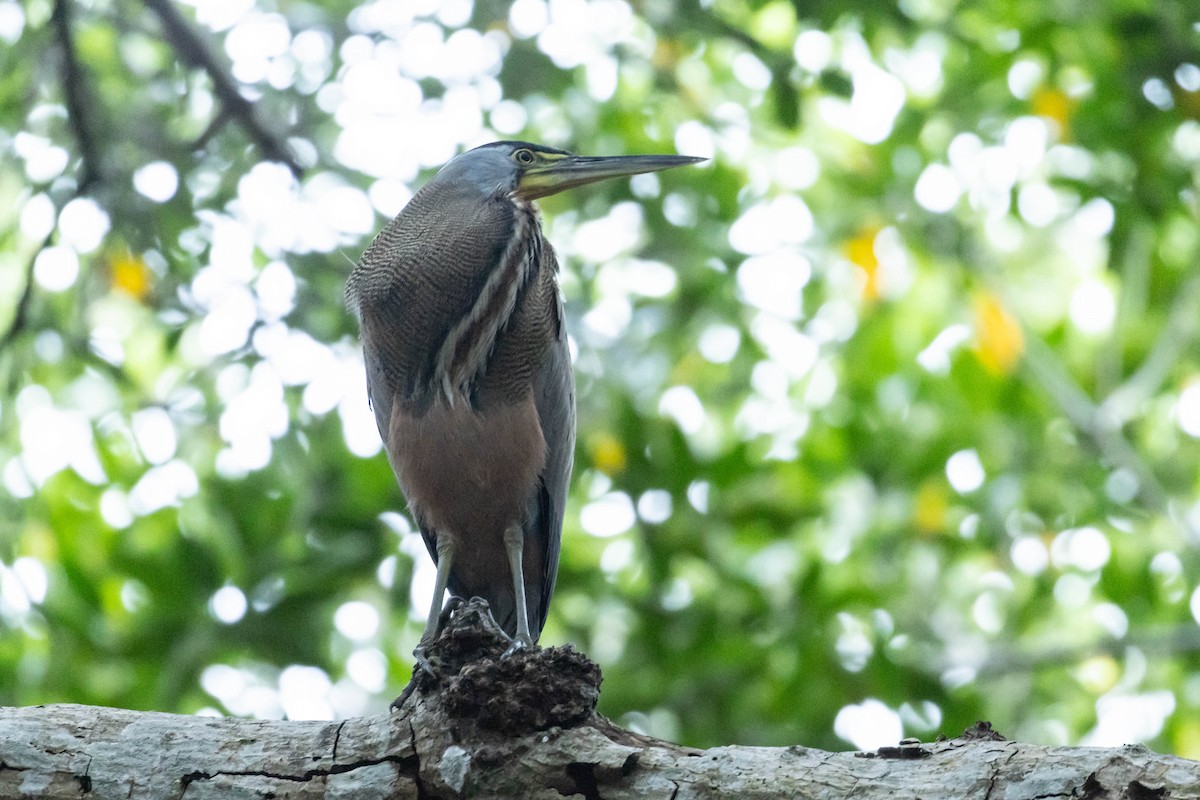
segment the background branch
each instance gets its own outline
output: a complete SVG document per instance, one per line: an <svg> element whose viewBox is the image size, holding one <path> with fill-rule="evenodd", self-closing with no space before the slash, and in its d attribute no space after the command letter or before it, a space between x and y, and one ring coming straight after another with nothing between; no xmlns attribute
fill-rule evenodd
<svg viewBox="0 0 1200 800"><path fill-rule="evenodd" d="M82 196L102 179L102 163L94 113L96 102L89 90L88 77L80 61L74 44L71 0L56 0L51 17L61 53L61 81L68 122L78 145L80 157L80 168L72 197ZM34 270L37 258L53 241L56 232L53 228L43 241L30 256L24 271L25 281L14 308L12 320L8 328L0 337L0 350L6 350L28 325L29 313L34 291Z"/></svg>
<svg viewBox="0 0 1200 800"><path fill-rule="evenodd" d="M1027 344L1024 359L1025 366L1037 384L1047 392L1075 427L1092 441L1105 459L1112 465L1130 470L1138 479L1138 494L1146 504L1157 512L1168 513L1169 509L1166 492L1151 469L1121 433L1119 425L1107 416L1103 409L1087 395L1043 341L1026 328L1024 332Z"/></svg>
<svg viewBox="0 0 1200 800"><path fill-rule="evenodd" d="M15 306L12 321L9 327L0 338L0 351L6 351L16 338L28 326L29 310L33 296L34 274L34 268L38 255L53 242L54 231L51 232L29 258L25 271L25 283Z"/></svg>
<svg viewBox="0 0 1200 800"><path fill-rule="evenodd" d="M62 82L68 120L78 144L81 158L81 167L77 184L77 194L85 194L101 177L101 160L93 115L94 102L87 90L87 77L79 60L72 34L71 0L56 0L52 15L52 19L62 55Z"/></svg>
<svg viewBox="0 0 1200 800"><path fill-rule="evenodd" d="M234 79L218 61L212 52L179 12L171 0L145 0L147 6L158 16L167 39L183 61L206 72L213 84L214 91L226 111L243 129L267 159L286 164L296 177L302 176L303 170L287 143L280 137L268 130L258 119L252 103L241 94Z"/></svg>
<svg viewBox="0 0 1200 800"><path fill-rule="evenodd" d="M1115 424L1124 424L1134 417L1140 408L1161 386L1171 371L1192 347L1200 324L1200 273L1186 280L1175 298L1165 327L1158 335L1153 347L1138 369L1106 398L1100 408L1101 412Z"/></svg>

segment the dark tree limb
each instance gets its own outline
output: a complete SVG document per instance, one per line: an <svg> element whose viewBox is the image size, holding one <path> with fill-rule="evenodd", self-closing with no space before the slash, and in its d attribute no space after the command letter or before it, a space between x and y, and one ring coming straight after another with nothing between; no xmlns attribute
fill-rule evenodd
<svg viewBox="0 0 1200 800"><path fill-rule="evenodd" d="M286 142L262 124L255 112L253 104L241 94L233 77L218 61L210 49L178 10L171 0L145 0L145 4L158 16L165 36L181 59L192 66L203 70L212 82L214 91L226 113L239 124L267 159L286 164L296 177L300 177L304 171Z"/></svg>
<svg viewBox="0 0 1200 800"><path fill-rule="evenodd" d="M186 800L209 798L423 798L490 798L618 800L646 799L901 798L1161 798L1200 800L1200 763L1153 753L1140 745L1117 748L1048 748L1006 741L983 723L956 739L923 745L911 740L870 753L831 753L806 748L722 747L701 752L620 729L593 711L599 688L599 670L570 648L550 648L500 658L505 643L477 606L467 605L452 617L449 626L430 651L433 667L399 711L337 722L299 722L204 718L69 705L0 709L0 797Z"/></svg>
<svg viewBox="0 0 1200 800"><path fill-rule="evenodd" d="M79 150L80 166L72 198L82 196L101 181L103 163L95 117L96 100L89 90L88 76L81 63L75 45L73 31L72 0L55 0L51 18L60 52L61 83L67 119ZM34 292L34 268L38 255L53 242L56 233L52 230L29 258L25 271L25 282L13 310L13 316L8 328L0 337L0 350L6 350L28 326L30 309Z"/></svg>
<svg viewBox="0 0 1200 800"><path fill-rule="evenodd" d="M80 166L72 197L84 196L104 178L104 162L97 127L96 111L98 104L90 89L89 78L76 50L73 27L73 0L55 0L51 18L60 53L60 74L64 103L67 110L67 120L79 150ZM53 243L56 231L52 230L30 257L25 272L25 283L14 307L13 316L8 328L0 337L0 350L6 349L29 324L29 312L34 292L34 268L38 255Z"/></svg>
<svg viewBox="0 0 1200 800"><path fill-rule="evenodd" d="M61 54L62 83L65 103L68 113L68 119L79 148L81 159L81 167L75 192L80 195L85 194L101 177L101 158L93 113L95 106L94 99L88 91L87 77L75 48L72 27L72 0L55 0L52 19Z"/></svg>
<svg viewBox="0 0 1200 800"><path fill-rule="evenodd" d="M32 302L34 283L34 268L37 257L45 248L50 246L53 240L53 230L29 258L25 271L25 282L20 295L14 308L13 317L8 328L0 338L0 352L7 351L18 335L24 331L28 325L29 315L29 309Z"/></svg>

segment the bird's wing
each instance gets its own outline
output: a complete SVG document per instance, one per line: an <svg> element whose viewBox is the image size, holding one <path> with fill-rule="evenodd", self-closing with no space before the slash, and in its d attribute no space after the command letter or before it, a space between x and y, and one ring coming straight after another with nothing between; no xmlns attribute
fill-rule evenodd
<svg viewBox="0 0 1200 800"><path fill-rule="evenodd" d="M389 442L389 429L395 388L388 379L383 356L378 347L374 348L364 348L363 354L367 383L368 401L374 413L379 433L383 442ZM365 329L374 324L368 317L364 316L361 323L364 341L375 341L379 335Z"/></svg>
<svg viewBox="0 0 1200 800"><path fill-rule="evenodd" d="M555 587L566 498L573 462L575 435L575 391L561 300L555 296L558 322L556 339L548 350L542 367L537 373L534 384L534 398L547 448L547 460L530 514L531 528L527 533L543 538L545 556L539 617L530 621L531 627L540 632L545 623L548 607Z"/></svg>

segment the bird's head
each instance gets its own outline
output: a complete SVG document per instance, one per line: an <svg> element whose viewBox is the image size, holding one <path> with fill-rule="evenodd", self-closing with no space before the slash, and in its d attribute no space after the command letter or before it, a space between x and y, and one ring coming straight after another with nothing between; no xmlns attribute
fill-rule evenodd
<svg viewBox="0 0 1200 800"><path fill-rule="evenodd" d="M664 170L705 160L697 157L670 155L640 155L601 157L578 156L562 150L522 141L500 141L477 147L454 158L441 170L435 180L471 184L490 195L498 191L508 193L524 200L534 200L578 186L607 179Z"/></svg>

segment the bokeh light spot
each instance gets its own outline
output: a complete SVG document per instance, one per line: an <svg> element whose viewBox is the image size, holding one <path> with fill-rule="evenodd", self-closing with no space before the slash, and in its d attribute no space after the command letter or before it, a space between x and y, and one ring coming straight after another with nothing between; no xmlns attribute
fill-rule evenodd
<svg viewBox="0 0 1200 800"><path fill-rule="evenodd" d="M365 641L370 639L378 632L380 624L380 618L378 610L371 604L361 601L350 601L339 606L334 616L334 625L341 634L354 641Z"/></svg>
<svg viewBox="0 0 1200 800"><path fill-rule="evenodd" d="M64 245L56 245L42 249L35 258L33 275L38 284L45 289L52 292L62 292L72 287L78 277L80 266L78 256L72 248Z"/></svg>
<svg viewBox="0 0 1200 800"><path fill-rule="evenodd" d="M163 203L174 197L178 187L178 173L173 165L164 161L155 161L138 168L133 175L133 184L136 191L156 203Z"/></svg>
<svg viewBox="0 0 1200 800"><path fill-rule="evenodd" d="M215 619L225 624L233 624L239 621L244 617L248 606L245 594L238 588L234 586L224 586L216 591L210 599L208 606L210 612Z"/></svg>
<svg viewBox="0 0 1200 800"><path fill-rule="evenodd" d="M836 735L852 744L857 750L864 751L873 750L885 746L894 746L903 736L903 725L899 714L882 702L873 698L868 698L861 703L848 705L839 710L834 721L834 731Z"/></svg>
<svg viewBox="0 0 1200 800"><path fill-rule="evenodd" d="M616 536L630 529L637 520L633 504L628 495L622 492L611 492L586 504L580 511L580 523L582 528L592 536L606 538Z"/></svg>
<svg viewBox="0 0 1200 800"><path fill-rule="evenodd" d="M954 453L947 461L945 469L948 481L958 494L967 494L980 488L985 480L986 474L978 454L973 448Z"/></svg>

